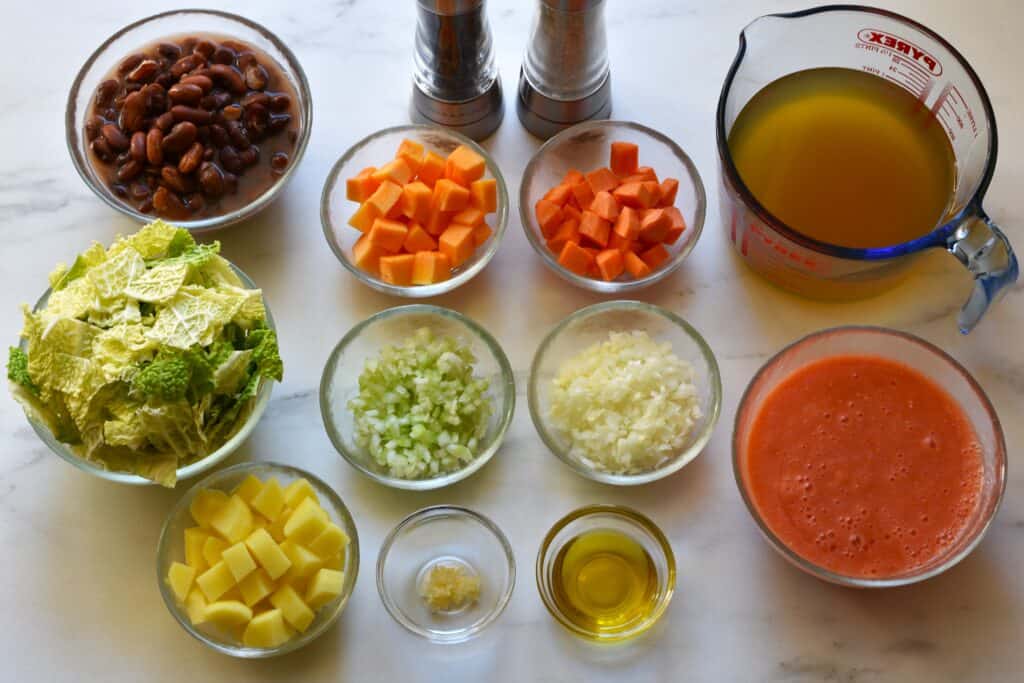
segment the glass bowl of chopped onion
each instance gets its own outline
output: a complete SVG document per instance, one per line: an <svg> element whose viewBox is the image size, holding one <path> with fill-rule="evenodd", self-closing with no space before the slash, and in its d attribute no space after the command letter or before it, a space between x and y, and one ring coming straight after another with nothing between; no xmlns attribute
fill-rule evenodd
<svg viewBox="0 0 1024 683"><path fill-rule="evenodd" d="M541 343L532 364L527 395L531 417L543 442L561 460L584 477L612 485L639 485L673 474L698 456L709 440L720 413L722 388L719 370L714 354L702 336L683 319L657 306L635 301L611 301L581 309L558 324Z"/></svg>
<svg viewBox="0 0 1024 683"><path fill-rule="evenodd" d="M417 304L385 310L354 326L330 353L319 388L321 413L329 438L342 457L363 474L382 484L400 489L425 490L440 488L466 478L483 467L498 450L511 423L515 400L514 379L509 361L496 340L482 327L462 314L442 307Z"/></svg>

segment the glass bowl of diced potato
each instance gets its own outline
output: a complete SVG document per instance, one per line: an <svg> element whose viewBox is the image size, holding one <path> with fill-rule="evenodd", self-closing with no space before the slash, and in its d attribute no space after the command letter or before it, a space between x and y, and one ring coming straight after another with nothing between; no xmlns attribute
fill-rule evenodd
<svg viewBox="0 0 1024 683"><path fill-rule="evenodd" d="M161 594L171 614L188 633L212 649L238 658L266 658L295 651L322 635L339 618L354 588L359 564L358 536L352 517L337 492L312 474L293 467L272 463L242 463L210 475L191 488L173 508L161 532L157 554L157 573Z"/></svg>
<svg viewBox="0 0 1024 683"><path fill-rule="evenodd" d="M321 202L321 222L327 242L343 266L365 285L385 293L414 299L435 296L454 290L481 272L495 254L505 231L509 213L509 200L505 181L495 160L477 143L448 129L427 125L405 125L380 130L355 143L334 165L325 182Z"/></svg>

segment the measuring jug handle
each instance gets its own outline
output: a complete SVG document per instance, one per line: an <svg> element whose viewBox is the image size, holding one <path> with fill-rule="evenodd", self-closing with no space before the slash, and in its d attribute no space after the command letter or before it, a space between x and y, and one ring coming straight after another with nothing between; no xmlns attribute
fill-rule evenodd
<svg viewBox="0 0 1024 683"><path fill-rule="evenodd" d="M1011 246L1005 235L981 209L967 216L947 239L946 248L974 275L974 287L969 298L960 311L958 322L961 333L967 334L974 328L991 305L1001 297L1005 290L1016 282L1019 274L1018 262Z"/></svg>

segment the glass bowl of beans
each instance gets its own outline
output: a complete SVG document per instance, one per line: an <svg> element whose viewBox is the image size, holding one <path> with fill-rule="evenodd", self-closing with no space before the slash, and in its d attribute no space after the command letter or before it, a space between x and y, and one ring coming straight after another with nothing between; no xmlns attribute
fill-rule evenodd
<svg viewBox="0 0 1024 683"><path fill-rule="evenodd" d="M277 198L304 154L311 127L311 97L306 77L293 52L268 29L245 18L220 11L187 9L164 12L132 23L105 40L86 61L71 86L65 120L68 148L77 171L92 191L113 208L143 223L160 217L195 232L218 229L255 215Z"/></svg>

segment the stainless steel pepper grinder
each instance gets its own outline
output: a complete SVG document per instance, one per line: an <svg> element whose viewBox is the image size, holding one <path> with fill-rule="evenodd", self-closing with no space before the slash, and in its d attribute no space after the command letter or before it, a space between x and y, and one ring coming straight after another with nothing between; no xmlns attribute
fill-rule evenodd
<svg viewBox="0 0 1024 683"><path fill-rule="evenodd" d="M476 140L486 139L499 125L503 117L503 101L501 85L494 57L491 32L485 11L485 0L418 0L418 23L415 42L414 83L410 117L417 123L432 123L450 128Z"/></svg>
<svg viewBox="0 0 1024 683"><path fill-rule="evenodd" d="M522 124L533 134L545 139L570 126L586 120L609 118L611 111L611 87L604 10L605 0L540 0L520 74L517 111Z"/></svg>

